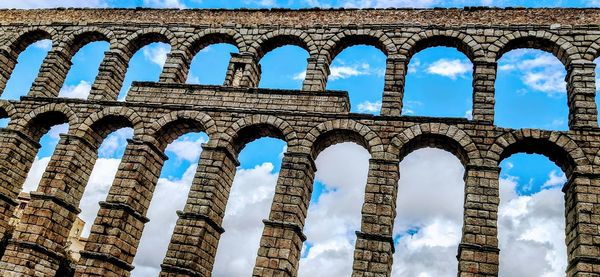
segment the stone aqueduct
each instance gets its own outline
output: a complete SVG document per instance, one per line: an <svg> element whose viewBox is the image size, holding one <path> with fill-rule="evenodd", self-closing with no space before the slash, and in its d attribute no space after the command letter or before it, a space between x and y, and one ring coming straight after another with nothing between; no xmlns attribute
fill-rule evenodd
<svg viewBox="0 0 600 277"><path fill-rule="evenodd" d="M0 85L3 89L21 51L39 39L53 39L53 45L28 95L17 101L1 101L0 114L10 120L8 127L0 130L0 230L5 244L0 269L4 276L60 276L69 268L75 268L75 276L128 276L145 223L146 213L163 164L165 146L182 133L203 131L209 135L184 211L178 212L179 217L160 276L210 276L220 235L225 231L221 225L237 163L237 154L249 141L266 136L280 138L288 143L269 216L264 227L253 276L295 276L298 269L305 220L315 172L314 159L319 152L332 144L349 141L363 145L371 154L361 228L357 233L352 276L389 276L394 252L392 233L400 161L411 151L424 147L437 147L454 153L465 165L464 227L458 254L460 276L498 276L497 214L499 201L499 161L517 152L545 154L565 171L569 181L564 187L566 202L566 242L568 250L568 276L598 276L600 272L600 139L595 99L595 60L600 54L600 10L589 9L481 9L387 10L91 10L69 9L18 11L0 10ZM494 125L494 85L498 58L515 48L535 48L553 53L567 68L569 132L500 128ZM432 46L454 46L473 62L473 120L401 116L404 78L412 54ZM64 245L69 228L79 212L79 202L97 156L98 147L107 134L123 126L135 129L106 200L102 203L79 264L66 263ZM348 94L344 92L325 90L331 60L346 47L358 44L374 45L388 56L381 116L350 113ZM265 53L287 44L300 46L311 54L302 91L256 89L261 73L258 62ZM102 40L111 42L87 101L57 97L70 66L71 57L86 43ZM19 225L12 231L6 224L16 206L15 200L40 145L38 141L50 126L68 122L71 130L62 137ZM241 53L232 55L224 86L183 85L193 56L208 45L224 42L236 45ZM151 42L168 42L172 48L158 83L135 83L124 101L116 101L132 53Z"/></svg>

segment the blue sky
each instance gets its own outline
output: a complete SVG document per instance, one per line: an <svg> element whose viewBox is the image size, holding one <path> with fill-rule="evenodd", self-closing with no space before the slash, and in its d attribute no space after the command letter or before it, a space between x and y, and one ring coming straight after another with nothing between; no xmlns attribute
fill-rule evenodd
<svg viewBox="0 0 600 277"><path fill-rule="evenodd" d="M515 50L508 53L499 61L496 88L496 125L509 128L535 128L555 130L567 130L568 113L564 79L566 72L563 65L551 54L534 50ZM453 48L437 47L418 52L411 60L406 81L403 115L470 118L472 101L472 65L466 56ZM347 186L361 180L362 174L352 180L344 179L344 169L334 164L356 162L355 172L363 172L369 154L355 146L344 145L327 151L318 159L319 172L316 179L306 231L323 240L309 238L303 254L303 262L317 260L315 245L330 246L340 251L345 248L331 241L339 241L340 237L324 239L323 230L317 230L312 225L311 213L317 217L325 211L336 212L329 206L333 198L361 201L360 188ZM367 46L355 46L345 50L334 60L327 89L349 91L353 113L379 114L386 57L379 49ZM543 156L516 154L502 162L501 183L510 188L511 202L506 202L506 215L515 214L513 206L521 207L519 216L533 208L536 199L548 193L557 191L565 180L560 168ZM280 168L282 154L285 150L285 143L277 139L265 138L248 144L239 157L241 164L236 179L232 193L249 201L248 208L257 203L267 203L257 218L266 218L274 181ZM175 1L144 0L136 1L111 1L93 0L88 6L135 7L237 8L242 7L254 8L271 7L305 8L313 5L355 7L414 6L414 1L320 1L316 0L294 1L249 0L235 1ZM151 207L149 214L174 216L174 210L182 207L203 144L208 138L203 134L187 134L174 142L165 150L170 159L165 163L159 184L167 187L164 191L157 189L159 195L177 185L183 188L173 209ZM305 50L295 46L284 46L269 53L260 61L263 71L260 88L301 89L308 56ZM62 97L85 98L93 81L108 44L100 42L87 45L73 58L73 66L61 93ZM190 84L222 84L231 53L238 52L234 46L225 44L212 45L199 53L194 59L188 80ZM19 57L17 66L1 98L14 100L26 95L51 44L47 41L42 41L28 47ZM156 43L139 50L132 59L119 99L123 101L132 80L157 81L170 46ZM537 7L542 6L583 7L598 5L597 1L429 1L418 2L424 6L465 6L484 5ZM99 151L98 173L103 162L110 163L112 173L123 153L127 138L132 136L130 129L122 129L107 138ZM410 155L406 167L443 161L451 176L460 176L462 166L453 156L427 150ZM58 140L58 133L66 131L66 126L57 126L43 137L35 168L40 176ZM425 223L416 219L408 223L396 223L404 231L396 233L398 238L418 237L438 227L443 220ZM48 7L57 5L52 1L11 1L4 2L0 7ZM154 274L157 269L156 261L147 256L136 260L139 270L135 275ZM339 232L351 245L354 239L351 234L358 228L355 217L347 221L340 220L347 228ZM247 200L236 188L254 182L248 188L266 192ZM226 215L225 227L233 233L244 228L260 231L260 226L238 226L228 221ZM89 191L106 193L112 179L97 179L98 188ZM84 211L83 216L93 218L96 203L88 199L91 211ZM94 195L86 190L86 198L103 200L102 196ZM63 1L66 6L82 6L78 1ZM32 177L26 188L35 189L36 178ZM219 277L238 273L221 269ZM152 253L155 249L140 247L140 253ZM248 268L248 261L242 259L239 268ZM241 259L232 256L220 253L229 259ZM229 212L233 219L241 214ZM337 176L322 172L337 171ZM149 225L149 233L156 228ZM223 237L227 246L229 237ZM398 244L408 243L399 239ZM172 225L174 220L164 224Z"/></svg>

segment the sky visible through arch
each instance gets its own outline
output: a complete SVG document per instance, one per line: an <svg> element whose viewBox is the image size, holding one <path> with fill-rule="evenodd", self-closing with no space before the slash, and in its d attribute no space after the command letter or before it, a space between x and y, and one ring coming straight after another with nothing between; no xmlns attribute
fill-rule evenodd
<svg viewBox="0 0 600 277"><path fill-rule="evenodd" d="M394 236L397 250L394 259L393 276L455 276L457 263L455 257L462 224L463 166L451 153L435 149L421 149L412 153L402 161ZM563 276L566 265L566 250L564 244L564 207L561 188L566 179L561 169L543 156L516 154L502 162L499 222L502 276ZM330 147L321 153L316 162L318 170L305 230L308 239L304 246L300 266L300 276L348 276L351 271L355 232L360 228L360 204L363 200L369 153L357 144L345 143ZM240 166L236 175L224 222L225 230L215 264L215 276L247 276L251 272L263 226L262 219L267 218L285 146L283 141L266 138L248 144L240 154ZM568 113L564 79L566 72L563 65L551 54L540 51L518 49L508 53L499 61L496 91L496 124L503 127L566 130ZM471 118L472 65L466 56L451 48L438 47L422 50L411 59L406 82L404 115ZM201 153L201 145L209 139L202 132L182 136L167 147L168 160L164 167L148 215L150 219L141 242L133 276L156 276L176 219L175 210L182 209ZM377 7L453 7L485 5L539 7L600 7L600 1L452 1L360 0L340 1L308 0L243 0L239 1L209 0L139 0L135 1L97 0L62 0L60 5L78 7L236 8ZM371 46L354 46L343 51L333 62L327 89L349 91L353 112L379 114L386 56ZM87 223L84 232L88 232L98 208L97 202L105 199L128 138L132 137L132 130L125 128L112 133L104 142L81 205L83 218ZM261 61L263 76L259 87L299 89L302 85L307 53L297 46L285 46L268 53ZM61 93L62 97L86 98L108 44L99 42L85 46L73 59L74 64ZM194 59L187 83L222 84L230 53L238 51L233 45L219 44L204 48ZM2 99L15 99L27 93L45 56L52 44L48 41L41 41L30 46L22 55ZM169 45L156 43L140 49L132 59L124 87L134 80L156 81L169 51ZM35 190L61 133L67 131L67 125L53 127L41 140L42 147L26 182L24 191ZM29 0L3 0L0 8L36 8L55 7L57 1ZM127 89L123 89L120 99L124 98ZM528 267L521 265L526 259Z"/></svg>

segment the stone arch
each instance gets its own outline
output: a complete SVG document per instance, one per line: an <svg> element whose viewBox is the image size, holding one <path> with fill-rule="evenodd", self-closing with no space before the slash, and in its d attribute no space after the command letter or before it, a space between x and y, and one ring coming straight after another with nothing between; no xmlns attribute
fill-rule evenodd
<svg viewBox="0 0 600 277"><path fill-rule="evenodd" d="M590 170L590 162L576 142L566 135L553 131L545 131L526 129L512 131L507 132L497 138L493 145L488 150L485 157L485 163L489 166L497 167L502 160L516 153L534 153L544 155L559 166L568 177L575 172L586 172Z"/></svg>
<svg viewBox="0 0 600 277"><path fill-rule="evenodd" d="M127 36L121 43L121 47L119 47L124 53L126 57L130 58L140 49L146 45L151 43L158 42L168 43L172 47L176 47L176 39L175 35L166 28L161 28L158 27L154 28L148 28L139 30L134 33Z"/></svg>
<svg viewBox="0 0 600 277"><path fill-rule="evenodd" d="M462 162L464 166L471 165L482 165L482 160L480 152L473 140L468 134L456 126L452 126L442 123L423 123L406 129L393 137L387 151L386 152L395 155L400 161L406 156L415 150L426 147L433 147L448 151L453 154Z"/></svg>
<svg viewBox="0 0 600 277"><path fill-rule="evenodd" d="M524 31L517 31L504 35L495 41L488 49L488 58L494 61L498 61L504 54L512 50L520 48L529 48L542 50L551 53L556 57L567 67L572 61L581 59L582 58L576 47L564 38L551 32L543 31L532 32Z"/></svg>
<svg viewBox="0 0 600 277"><path fill-rule="evenodd" d="M23 51L30 45L40 40L49 39L53 40L53 44L55 44L54 40L57 33L55 29L43 26L33 27L26 28L22 30L13 36L3 47L16 59L19 54Z"/></svg>
<svg viewBox="0 0 600 277"><path fill-rule="evenodd" d="M239 153L245 145L252 141L262 137L272 137L284 140L288 144L288 148L292 148L298 146L298 137L293 127L286 121L278 117L271 115L253 115L239 119L228 127L221 135L219 142L219 145L225 147L232 147L235 153Z"/></svg>
<svg viewBox="0 0 600 277"><path fill-rule="evenodd" d="M59 46L63 47L66 50L70 57L74 56L81 48L89 43L100 41L107 41L110 45L114 45L117 43L113 32L107 29L95 27L83 27L85 28L78 29L70 35L63 41L60 42Z"/></svg>
<svg viewBox="0 0 600 277"><path fill-rule="evenodd" d="M431 30L425 31L415 34L406 41L401 47L400 54L404 56L409 60L411 59L413 55L428 48L442 46L454 48L464 54L473 62L478 59L485 58L485 54L480 44L475 41L470 35L454 30L440 31L442 30Z"/></svg>
<svg viewBox="0 0 600 277"><path fill-rule="evenodd" d="M237 47L241 51L245 50L245 42L243 36L238 32L232 29L219 29L209 28L211 29L206 29L188 38L179 46L182 51L187 54L190 59L203 49L208 46L213 45L211 44L226 43L231 44Z"/></svg>
<svg viewBox="0 0 600 277"><path fill-rule="evenodd" d="M309 54L309 56L313 57L317 55L318 49L310 35L300 30L292 29L278 29L265 34L264 34L254 41L250 47L249 52L255 55L257 60L260 60L267 53L281 46L292 45L298 46L306 50Z"/></svg>
<svg viewBox="0 0 600 277"><path fill-rule="evenodd" d="M110 133L121 128L130 127L134 129L134 136L138 136L143 134L143 123L141 117L132 109L124 107L107 107L107 108L89 115L78 127L75 134L80 137L84 137L89 141L95 142L99 145L106 136Z"/></svg>
<svg viewBox="0 0 600 277"><path fill-rule="evenodd" d="M38 141L42 135L46 133L52 126L64 123L68 123L70 128L69 133L73 133L79 121L78 117L65 103L50 103L37 108L26 114L22 117L17 119L14 125L18 131L28 135L35 141Z"/></svg>
<svg viewBox="0 0 600 277"><path fill-rule="evenodd" d="M301 145L303 153L312 153L313 158L316 158L321 151L332 145L344 142L354 142L364 147L370 153L372 158L384 158L384 147L381 138L367 126L351 119L338 119L324 122L316 126L307 133Z"/></svg>
<svg viewBox="0 0 600 277"><path fill-rule="evenodd" d="M600 57L600 38L596 40L586 49L586 50L583 55L583 57L584 59L592 62L599 57Z"/></svg>
<svg viewBox="0 0 600 277"><path fill-rule="evenodd" d="M163 116L152 123L148 132L144 132L141 138L142 140L157 143L157 145L161 151L172 141L178 137L186 133L199 131L206 132L209 138L209 142L214 140L214 139L217 134L217 126L213 119L208 115L204 113L196 111L174 111ZM139 138L139 133L134 136Z"/></svg>
<svg viewBox="0 0 600 277"><path fill-rule="evenodd" d="M346 30L340 33L339 33L328 39L328 42L321 51L321 56L326 57L330 64L334 60L337 55L347 48L356 45L368 45L376 47L388 57L395 56L398 52L398 50L392 39L387 36L383 31L377 30Z"/></svg>
<svg viewBox="0 0 600 277"><path fill-rule="evenodd" d="M16 109L14 108L13 104L6 100L0 100L0 119L5 118L7 118L12 121L15 117L16 113Z"/></svg>

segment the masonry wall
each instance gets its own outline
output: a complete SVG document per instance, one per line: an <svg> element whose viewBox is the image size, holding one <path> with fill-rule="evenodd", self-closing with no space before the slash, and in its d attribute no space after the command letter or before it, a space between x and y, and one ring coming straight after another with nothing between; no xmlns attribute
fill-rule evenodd
<svg viewBox="0 0 600 277"><path fill-rule="evenodd" d="M296 276L304 234L303 229L316 168L313 161L320 151L333 144L352 141L366 148L371 155L361 227L358 231L352 276L390 276L394 250L392 235L399 162L409 153L422 147L437 147L454 153L466 167L463 235L457 252L459 276L498 276L497 214L499 201L498 166L503 159L517 152L531 152L546 155L563 169L570 181L565 185L568 261L567 276L594 276L600 273L600 142L595 95L594 59L600 55L600 11L589 9L311 10L300 11L142 10L71 10L0 11L0 85L3 89L21 51L39 39L53 39L53 45L28 96L16 101L0 101L0 115L12 119L8 127L0 131L0 229L5 247L0 262L0 272L9 276L128 276L146 222L146 213L165 158L164 149L173 139L186 132L206 132L209 136L185 207L179 217L160 276L210 276L220 235L224 230L221 225L240 150L248 142L268 135L288 142L271 212L267 219L256 259L253 276ZM536 48L553 53L567 68L569 131L500 128L494 125L494 85L498 58L515 48ZM473 120L401 116L406 68L413 54L432 46L456 47L474 63ZM382 111L378 116L351 113L347 93L325 91L330 63L344 48L359 44L374 45L388 56ZM103 202L78 263L67 262L65 248L68 232L79 214L79 202L96 157L97 148L108 133L124 126L135 129L107 198ZM265 90L256 88L260 78L260 59L269 51L289 43L306 49L310 56L302 91ZM69 133L62 137L37 192L31 193L31 201L16 229L7 228L19 191L39 145L38 141L52 124L69 123ZM57 97L68 71L71 57L85 44L102 39L111 43L87 101ZM193 56L206 46L223 41L238 46L240 54L232 55L224 86L184 85ZM136 83L129 92L126 101L116 101L131 56L144 45L158 41L170 43L172 48L158 83Z"/></svg>

